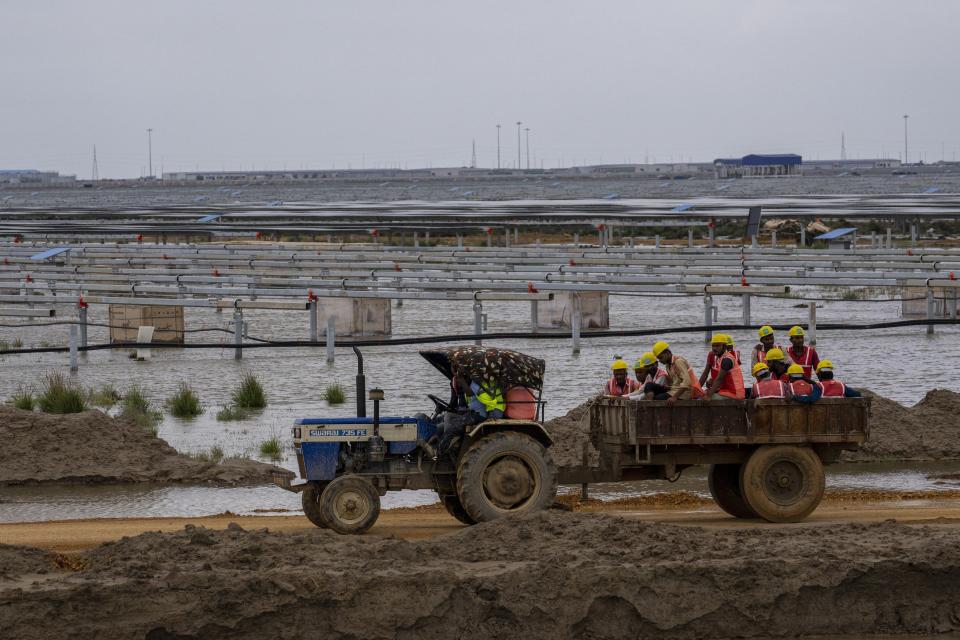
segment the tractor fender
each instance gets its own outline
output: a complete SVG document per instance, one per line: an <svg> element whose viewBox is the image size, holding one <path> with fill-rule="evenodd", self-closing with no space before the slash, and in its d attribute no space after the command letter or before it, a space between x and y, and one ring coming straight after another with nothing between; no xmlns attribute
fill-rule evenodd
<svg viewBox="0 0 960 640"><path fill-rule="evenodd" d="M543 425L535 421L506 419L496 419L483 421L468 430L466 435L469 440L474 440L490 433L505 432L512 431L527 434L545 447L551 447L552 439Z"/></svg>

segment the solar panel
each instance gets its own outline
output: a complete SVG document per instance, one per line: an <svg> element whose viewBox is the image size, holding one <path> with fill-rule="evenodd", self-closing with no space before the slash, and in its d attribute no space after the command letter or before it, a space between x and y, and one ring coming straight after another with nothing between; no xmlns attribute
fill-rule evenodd
<svg viewBox="0 0 960 640"><path fill-rule="evenodd" d="M56 247L31 256L30 257L31 260L45 260L57 255L67 252L72 248L68 247Z"/></svg>
<svg viewBox="0 0 960 640"><path fill-rule="evenodd" d="M815 237L814 240L829 240L836 239L849 234L856 231L856 228L839 228Z"/></svg>

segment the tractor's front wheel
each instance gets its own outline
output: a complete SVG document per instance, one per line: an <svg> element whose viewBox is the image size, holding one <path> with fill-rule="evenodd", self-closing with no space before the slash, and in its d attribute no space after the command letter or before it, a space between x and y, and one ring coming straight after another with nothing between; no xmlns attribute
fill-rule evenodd
<svg viewBox="0 0 960 640"><path fill-rule="evenodd" d="M319 501L320 519L331 529L341 534L361 534L368 530L377 520L380 510L380 500L378 492L370 482L357 476L346 475L336 478L325 487Z"/></svg>
<svg viewBox="0 0 960 640"><path fill-rule="evenodd" d="M457 473L457 490L460 501L467 515L477 522L487 522L510 514L527 513L548 508L555 500L557 485L556 469L549 450L528 435L516 432L498 432L484 436L472 444L461 457Z"/></svg>

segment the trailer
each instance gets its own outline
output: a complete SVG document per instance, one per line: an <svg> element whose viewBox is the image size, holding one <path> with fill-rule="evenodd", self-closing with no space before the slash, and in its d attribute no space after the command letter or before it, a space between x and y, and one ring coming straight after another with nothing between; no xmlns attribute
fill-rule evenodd
<svg viewBox="0 0 960 640"><path fill-rule="evenodd" d="M836 462L843 450L854 450L869 437L870 398L823 398L811 405L777 399L704 401L698 400L676 401L672 406L663 401L639 401L604 396L597 399L590 408L590 440L599 453L599 466L570 466L558 468L558 484L582 484L656 479L675 480L684 469L696 465L709 465L709 491L720 508L736 518L760 518L772 522L794 522L802 520L815 509L823 497L825 484L824 465Z"/></svg>

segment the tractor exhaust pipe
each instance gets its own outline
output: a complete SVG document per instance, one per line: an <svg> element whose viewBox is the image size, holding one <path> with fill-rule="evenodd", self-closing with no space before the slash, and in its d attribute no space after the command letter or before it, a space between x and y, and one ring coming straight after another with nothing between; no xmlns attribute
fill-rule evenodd
<svg viewBox="0 0 960 640"><path fill-rule="evenodd" d="M363 370L363 357L358 347L353 346L353 350L357 357L358 365L356 380L356 411L357 417L366 417L366 391L365 378Z"/></svg>

